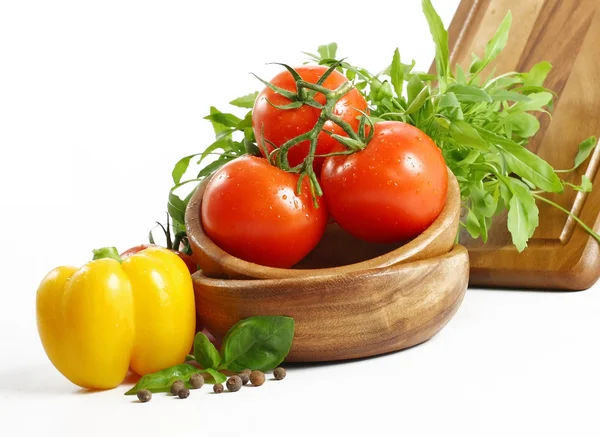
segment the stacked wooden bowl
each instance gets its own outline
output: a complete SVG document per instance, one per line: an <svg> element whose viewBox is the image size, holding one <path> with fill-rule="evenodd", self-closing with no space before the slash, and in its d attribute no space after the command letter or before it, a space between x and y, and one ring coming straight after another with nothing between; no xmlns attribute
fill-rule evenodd
<svg viewBox="0 0 600 437"><path fill-rule="evenodd" d="M375 244L363 242L352 237L334 224L329 226L322 240L309 256L292 269L271 268L244 261L221 250L205 234L201 220L201 204L207 181L202 183L190 201L186 213L187 230L194 256L202 270L193 276L198 318L215 337L222 338L230 327L241 319L256 315L286 315L294 318L296 325L294 341L287 362L329 361L365 357L403 349L426 341L442 329L458 309L468 285L469 263L467 249L454 243L457 234L460 212L460 191L455 177L450 171L446 206L434 223L418 237L403 245Z"/></svg>

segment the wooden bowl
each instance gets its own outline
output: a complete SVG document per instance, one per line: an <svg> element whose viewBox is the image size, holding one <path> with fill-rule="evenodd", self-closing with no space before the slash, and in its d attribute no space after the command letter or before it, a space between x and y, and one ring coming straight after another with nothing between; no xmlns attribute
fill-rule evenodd
<svg viewBox="0 0 600 437"><path fill-rule="evenodd" d="M292 362L328 361L371 356L406 348L426 341L443 328L458 309L468 285L469 259L465 247L457 245L448 253L424 260L398 264L384 268L352 271L348 273L273 279L222 279L210 278L199 272L193 275L197 312L206 327L215 337L220 338L239 320L256 315L287 315L294 318L296 326L292 348L286 360Z"/></svg>
<svg viewBox="0 0 600 437"><path fill-rule="evenodd" d="M431 258L447 253L453 246L457 233L461 206L459 185L454 175L448 169L448 191L446 204L439 216L429 228L411 241L392 244L376 244L364 242L353 237L334 224L330 225L318 246L304 259L291 269L283 269L264 266L245 261L229 254L220 248L205 234L201 220L201 207L202 199L208 180L202 182L188 204L185 217L188 237L193 251L194 257L206 276L217 278L255 278L270 279L344 275L355 271L387 267L402 263Z"/></svg>

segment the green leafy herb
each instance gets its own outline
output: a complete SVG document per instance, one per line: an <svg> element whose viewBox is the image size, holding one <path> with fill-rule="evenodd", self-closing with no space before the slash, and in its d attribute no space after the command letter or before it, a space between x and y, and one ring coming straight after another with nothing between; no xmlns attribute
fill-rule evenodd
<svg viewBox="0 0 600 437"><path fill-rule="evenodd" d="M151 374L149 374L142 376L135 386L124 394L127 395L136 395L141 389L146 389L152 392L164 392L168 391L175 380L182 380L189 389L189 378L194 374L199 372L198 368L190 364L180 364Z"/></svg>
<svg viewBox="0 0 600 437"><path fill-rule="evenodd" d="M221 359L218 351L205 334L198 332L195 337L194 346L194 356L196 361L202 368L207 369L218 368Z"/></svg>
<svg viewBox="0 0 600 437"><path fill-rule="evenodd" d="M204 369L204 372L208 373L213 379L215 383L223 383L227 380L227 376L220 372L212 368L206 368L208 369Z"/></svg>
<svg viewBox="0 0 600 437"><path fill-rule="evenodd" d="M507 227L518 250L523 250L538 224L537 200L550 204L572 216L570 212L545 198L543 192L561 193L566 185L582 193L591 190L591 181L583 176L580 186L561 180L559 174L575 170L589 157L598 142L593 136L580 143L573 169L555 170L545 161L525 148L528 142L540 129L539 117L547 116L553 105L553 92L543 86L552 68L551 64L545 61L536 64L527 72L510 72L494 77L483 77L482 73L509 43L512 16L509 12L485 47L484 53L474 54L470 66L457 66L451 71L448 33L430 0L422 0L422 6L435 46L436 76L413 70L416 63L402 64L399 49L395 50L389 64L376 74L346 61L336 61L338 47L336 43L319 46L316 54L304 52L314 63L333 65L347 77L368 102L370 121L397 120L412 124L429 135L440 148L448 166L456 176L460 184L463 208L466 213L461 224L474 238L486 239L495 216L508 209ZM211 106L207 119L213 124L216 139L203 153L187 156L178 161L173 170L174 187L170 191L168 209L173 218L173 226L181 232L186 201L176 196L173 192L184 184L200 181L231 160L245 153L259 154L251 126L251 110L243 116L222 112ZM251 109L256 92L233 100L231 105ZM196 178L184 181L183 177L197 156L200 167ZM356 148L351 138L335 137L349 148ZM579 224L596 237L591 229L574 217ZM214 155L217 159L206 164L204 160Z"/></svg>
<svg viewBox="0 0 600 437"><path fill-rule="evenodd" d="M233 371L241 371L247 368L265 371L277 367L285 358L289 352L294 334L294 322L292 318L281 316L256 316L241 321L232 327L225 337L221 348L222 362L223 367Z"/></svg>
<svg viewBox="0 0 600 437"><path fill-rule="evenodd" d="M258 96L258 92L254 92L241 97L235 99L230 102L231 105L243 108L246 108L251 109L253 106L257 96Z"/></svg>

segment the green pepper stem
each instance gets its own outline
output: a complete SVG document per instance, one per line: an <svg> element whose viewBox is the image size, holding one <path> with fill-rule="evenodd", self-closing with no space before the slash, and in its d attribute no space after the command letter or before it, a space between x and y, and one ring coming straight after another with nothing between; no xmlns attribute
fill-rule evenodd
<svg viewBox="0 0 600 437"><path fill-rule="evenodd" d="M116 260L120 263L123 261L119 254L119 253L115 247L106 247L102 248L93 250L93 260L103 259L108 258Z"/></svg>

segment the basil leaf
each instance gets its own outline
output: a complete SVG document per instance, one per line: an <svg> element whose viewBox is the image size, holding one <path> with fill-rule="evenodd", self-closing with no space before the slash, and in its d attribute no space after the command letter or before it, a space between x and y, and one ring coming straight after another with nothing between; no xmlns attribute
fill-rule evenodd
<svg viewBox="0 0 600 437"><path fill-rule="evenodd" d="M573 170L577 168L589 157L591 153L597 145L597 140L595 136L591 136L579 144L578 152L575 158Z"/></svg>
<svg viewBox="0 0 600 437"><path fill-rule="evenodd" d="M423 11L428 23L429 27L436 49L436 65L437 73L440 78L446 78L449 74L449 57L448 34L447 30L444 27L441 19L433 7L430 0L422 0L422 5Z"/></svg>
<svg viewBox="0 0 600 437"><path fill-rule="evenodd" d="M393 57L391 67L390 75L392 84L397 96L401 98L403 90L404 75L404 71L400 56L399 50L400 49L396 48Z"/></svg>
<svg viewBox="0 0 600 437"><path fill-rule="evenodd" d="M168 391L175 380L182 380L189 389L189 378L194 374L202 372L197 368L190 364L180 364L151 374L149 374L142 376L135 386L125 393L125 395L136 395L141 389L146 389L152 392L161 392Z"/></svg>
<svg viewBox="0 0 600 437"><path fill-rule="evenodd" d="M254 103L259 93L258 92L254 92L241 97L235 99L230 102L230 104L237 107L253 109Z"/></svg>
<svg viewBox="0 0 600 437"><path fill-rule="evenodd" d="M290 350L294 333L294 322L292 318L281 316L255 316L240 321L231 328L224 339L221 349L222 367L234 371L240 371L247 368L265 371L277 367L285 358Z"/></svg>
<svg viewBox="0 0 600 437"><path fill-rule="evenodd" d="M194 356L196 361L203 369L216 368L219 366L221 359L219 353L215 347L210 341L206 335L201 332L198 332L195 337L194 344Z"/></svg>
<svg viewBox="0 0 600 437"><path fill-rule="evenodd" d="M203 370L203 371L211 376L215 384L216 383L223 383L228 379L225 375L218 371L212 368L208 368Z"/></svg>

